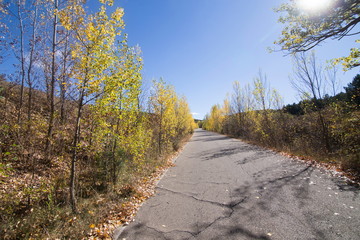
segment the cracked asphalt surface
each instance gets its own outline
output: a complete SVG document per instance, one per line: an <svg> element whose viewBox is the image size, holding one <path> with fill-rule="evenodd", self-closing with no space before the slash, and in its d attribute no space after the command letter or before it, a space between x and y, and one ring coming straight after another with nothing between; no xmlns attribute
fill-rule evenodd
<svg viewBox="0 0 360 240"><path fill-rule="evenodd" d="M333 176L327 171L282 156L272 151L263 149L222 135L197 129L191 139L175 162L176 166L169 169L158 185L155 196L146 201L139 211L134 222L116 231L115 239L137 239L141 240L152 239L294 239L360 239L360 189L355 185L348 184L345 179L338 176Z"/></svg>

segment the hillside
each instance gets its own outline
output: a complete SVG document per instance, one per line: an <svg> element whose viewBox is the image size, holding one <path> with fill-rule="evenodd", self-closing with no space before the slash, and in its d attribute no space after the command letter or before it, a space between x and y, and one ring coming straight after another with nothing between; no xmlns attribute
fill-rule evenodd
<svg viewBox="0 0 360 240"><path fill-rule="evenodd" d="M69 183L71 176L71 159L74 152L71 137L75 129L76 115L76 101L67 99L65 104L66 114L66 121L60 121L60 115L56 115L55 126L51 140L51 152L45 152L46 136L49 117L49 107L48 96L45 92L38 90L32 90L32 102L29 117L27 105L25 103L20 121L18 121L20 85L2 80L0 84L1 88L0 97L1 106L0 113L0 150L0 206L1 225L0 234L4 239L23 238L63 237L70 238L80 238L90 234L101 236L109 236L114 226L105 222L110 221L117 225L130 220L135 210L142 201L152 194L151 186L163 169L170 166L168 160L172 153L180 147L183 141L192 131L192 120L174 123L177 129L172 136L164 136L159 140L159 119L157 113L151 114L138 113L133 123L126 126L120 134L130 140L134 137L134 130L143 129L144 135L137 137L138 145L126 147L127 142L119 138L118 147L109 149L105 143L109 140L96 134L99 129L99 122L94 119L95 114L94 105L85 105L83 111L81 137L77 150L76 187L77 211L73 212L70 206L69 189ZM24 100L29 97L29 88L25 87L24 92ZM59 112L59 105L60 99L56 97L56 106ZM169 131L163 126L161 131ZM126 115L131 112L120 113ZM176 117L180 120L185 118ZM113 117L107 120L112 121Z"/></svg>

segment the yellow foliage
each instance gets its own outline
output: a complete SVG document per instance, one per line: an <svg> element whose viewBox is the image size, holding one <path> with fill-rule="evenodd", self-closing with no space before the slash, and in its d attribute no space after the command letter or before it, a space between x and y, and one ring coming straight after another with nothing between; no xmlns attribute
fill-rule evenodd
<svg viewBox="0 0 360 240"><path fill-rule="evenodd" d="M217 105L213 105L210 112L210 115L207 116L204 123L204 128L208 130L218 132L222 132L222 125L224 118L224 111L219 104L215 104Z"/></svg>
<svg viewBox="0 0 360 240"><path fill-rule="evenodd" d="M193 119L188 105L184 97L180 98L177 95L174 89L171 85L167 85L162 79L159 81L154 81L153 91L150 99L151 111L154 115L155 124L154 129L155 133L157 136L157 143L159 151L161 152L162 148L165 148L169 147L170 143L176 144L176 139L180 138L188 133L190 133L194 130L195 124Z"/></svg>

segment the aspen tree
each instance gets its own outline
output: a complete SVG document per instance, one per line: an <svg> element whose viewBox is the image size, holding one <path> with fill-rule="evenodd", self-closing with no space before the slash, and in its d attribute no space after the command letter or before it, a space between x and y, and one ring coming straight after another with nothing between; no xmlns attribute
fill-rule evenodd
<svg viewBox="0 0 360 240"><path fill-rule="evenodd" d="M156 127L157 140L158 150L161 155L163 149L169 146L172 137L175 136L176 131L175 130L176 125L175 104L177 97L175 92L172 86L168 85L161 79L158 81L153 81L153 90L150 97L150 103L152 111L154 115Z"/></svg>
<svg viewBox="0 0 360 240"><path fill-rule="evenodd" d="M25 45L24 47L25 41L24 23L23 10L24 4L21 0L17 0L17 12L18 16L17 17L19 22L20 44L19 42L20 52L20 56L19 56L21 68L20 71L20 83L21 81L20 88L20 96L18 110L18 115L17 120L19 124L21 121L22 109L24 94L25 74L26 74L25 69Z"/></svg>
<svg viewBox="0 0 360 240"><path fill-rule="evenodd" d="M122 42L118 42L116 46L114 46L115 50L111 52L109 56L113 61L109 68L109 72L103 83L103 94L92 107L97 124L95 131L95 137L99 146L104 140L109 149L98 149L105 152L110 157L111 171L112 184L116 186L118 167L122 161L131 160L135 162L140 162L143 158L150 134L146 136L145 132L143 115L139 111L138 105L141 83L141 78L142 60L135 48L129 48L125 38Z"/></svg>
<svg viewBox="0 0 360 240"><path fill-rule="evenodd" d="M222 130L222 125L224 117L221 109L221 106L218 104L211 106L210 114L207 120L206 127L207 125L207 129L212 131L219 132L219 134Z"/></svg>
<svg viewBox="0 0 360 240"><path fill-rule="evenodd" d="M70 181L70 198L73 212L77 212L75 190L75 184L77 153L81 130L81 121L83 108L86 103L95 99L101 94L102 86L107 76L107 70L111 63L108 55L115 42L116 36L120 35L124 25L123 18L123 10L120 8L117 9L108 17L106 5L112 5L111 1L103 1L99 1L102 5L97 13L86 16L83 5L74 1L59 13L62 25L68 30L74 31L76 36L76 41L72 46L72 57L74 61L74 69L72 73L72 77L77 80L76 86L78 90L77 109L76 120L73 138L73 142L72 146L73 150L71 162Z"/></svg>
<svg viewBox="0 0 360 240"><path fill-rule="evenodd" d="M235 81L233 84L233 91L231 97L231 111L232 115L235 115L235 119L236 123L234 124L237 131L236 135L241 137L244 133L244 125L245 105L245 96L239 82Z"/></svg>
<svg viewBox="0 0 360 240"><path fill-rule="evenodd" d="M177 134L181 137L187 134L192 132L194 128L194 121L191 114L190 109L185 97L178 98L178 101L176 102L175 111L177 117L176 130Z"/></svg>
<svg viewBox="0 0 360 240"><path fill-rule="evenodd" d="M47 138L46 136L45 150L46 158L49 158L49 156L51 152L51 138L53 131L54 126L55 106L55 95L56 73L56 56L57 40L58 14L58 0L54 0L53 3L53 18L52 27L51 48L51 74L49 90L50 90L50 96L49 94L50 100L50 109L48 125Z"/></svg>

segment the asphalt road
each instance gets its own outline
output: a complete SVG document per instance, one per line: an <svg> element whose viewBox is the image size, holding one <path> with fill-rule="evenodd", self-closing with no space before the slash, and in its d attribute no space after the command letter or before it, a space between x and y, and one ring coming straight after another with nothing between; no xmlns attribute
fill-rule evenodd
<svg viewBox="0 0 360 240"><path fill-rule="evenodd" d="M344 179L331 174L327 171L285 157L270 151L218 134L198 129L183 151L176 160L176 166L170 169L160 181L156 190L156 195L149 199L140 209L134 221L124 228L118 229L116 239L137 239L141 240L152 239L309 239L360 239L360 191L358 187L347 184Z"/></svg>

